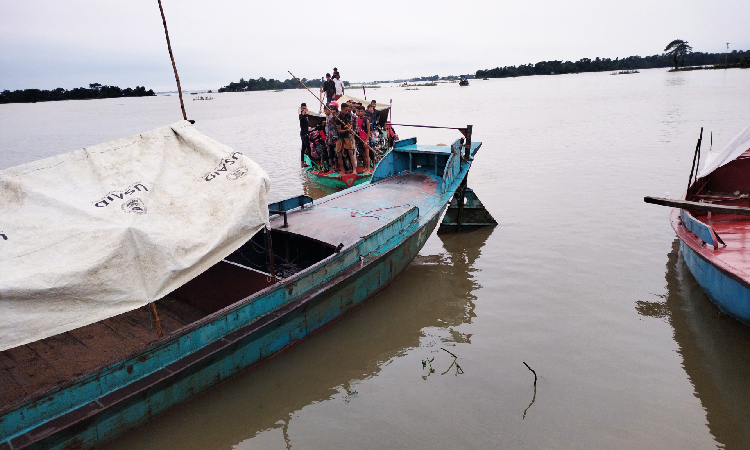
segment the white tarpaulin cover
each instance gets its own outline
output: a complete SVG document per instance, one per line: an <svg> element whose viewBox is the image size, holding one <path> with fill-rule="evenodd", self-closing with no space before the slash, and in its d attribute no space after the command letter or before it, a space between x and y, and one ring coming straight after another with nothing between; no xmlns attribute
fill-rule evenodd
<svg viewBox="0 0 750 450"><path fill-rule="evenodd" d="M705 163L698 173L698 179L708 175L716 169L734 160L750 148L750 125L739 134L720 152L709 152L705 160Z"/></svg>
<svg viewBox="0 0 750 450"><path fill-rule="evenodd" d="M264 170L246 156L205 136L185 120L156 130L0 171L0 351L67 331L141 307L166 295L229 255L262 228L268 220L267 195L269 180Z"/></svg>

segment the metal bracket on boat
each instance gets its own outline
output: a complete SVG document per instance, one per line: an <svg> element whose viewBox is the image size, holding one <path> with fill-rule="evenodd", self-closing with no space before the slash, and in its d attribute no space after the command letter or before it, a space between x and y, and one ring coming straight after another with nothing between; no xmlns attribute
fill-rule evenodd
<svg viewBox="0 0 750 450"><path fill-rule="evenodd" d="M457 190L452 199L443 218L437 233L443 233L461 231L465 229L474 229L487 226L496 226L498 223L485 208L472 189L468 188L465 179Z"/></svg>
<svg viewBox="0 0 750 450"><path fill-rule="evenodd" d="M303 208L307 205L313 205L313 200L310 196L301 195L294 197L282 201L269 204L268 207L269 214L283 215L284 223L282 228L287 228L288 224L287 217L287 212L297 208Z"/></svg>

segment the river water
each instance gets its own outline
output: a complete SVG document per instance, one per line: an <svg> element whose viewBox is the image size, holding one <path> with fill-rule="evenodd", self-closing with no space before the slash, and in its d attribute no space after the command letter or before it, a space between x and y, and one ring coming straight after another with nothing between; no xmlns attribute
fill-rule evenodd
<svg viewBox="0 0 750 450"><path fill-rule="evenodd" d="M719 149L748 124L750 113L750 70L669 73L662 69L628 75L586 74L473 81L468 88L447 84L410 90L392 86L368 90L368 97L383 103L393 100L393 122L450 126L474 125L474 140L483 142L468 182L500 225L463 234L433 235L408 269L389 289L331 327L111 444L108 449L151 449L510 448L514 449L581 448L750 448L750 329L721 313L701 291L685 266L668 221L669 209L643 203L643 195L678 197L685 188L700 127L705 127L704 150L710 145L710 132ZM0 169L169 124L180 118L177 96L0 105ZM185 101L188 115L204 133L252 157L266 169L272 180L271 201L302 193L318 197L326 195L300 172L296 106L315 99L303 90L215 94L212 101ZM400 137L417 136L420 143L450 143L459 136L453 131L398 127Z"/></svg>

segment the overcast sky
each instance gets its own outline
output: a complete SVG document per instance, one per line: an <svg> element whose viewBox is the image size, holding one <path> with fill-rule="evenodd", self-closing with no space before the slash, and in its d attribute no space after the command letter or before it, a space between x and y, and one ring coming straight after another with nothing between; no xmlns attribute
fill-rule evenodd
<svg viewBox="0 0 750 450"><path fill-rule="evenodd" d="M723 52L730 41L730 49L750 50L750 7L747 0L639 0L619 1L585 0L391 1L312 1L162 0L181 82L186 89L217 88L242 78L288 78L287 69L300 77L317 78L337 65L344 80L361 81L472 73L476 70L548 60L576 60L581 58L643 56L661 53L668 42L677 38L689 41L695 51ZM123 87L142 85L159 91L176 89L156 0L103 1L83 0L0 0L0 90L32 88L74 88L95 82Z"/></svg>

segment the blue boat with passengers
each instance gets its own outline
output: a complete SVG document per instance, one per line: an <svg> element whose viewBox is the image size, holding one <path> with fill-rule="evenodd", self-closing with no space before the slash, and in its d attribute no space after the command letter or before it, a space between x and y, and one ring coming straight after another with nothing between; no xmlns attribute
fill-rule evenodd
<svg viewBox="0 0 750 450"><path fill-rule="evenodd" d="M85 449L98 447L258 363L331 323L388 287L403 272L445 215L446 226L453 229L487 224L468 217L482 206L466 186L468 172L481 143L472 141L470 125L460 131L465 135L450 146L419 145L416 138L396 142L395 147L379 164L369 182L314 201L304 195L268 205L270 227L262 229L220 261L153 303L73 330L0 352L0 449ZM239 168L226 177L243 175Z"/></svg>

